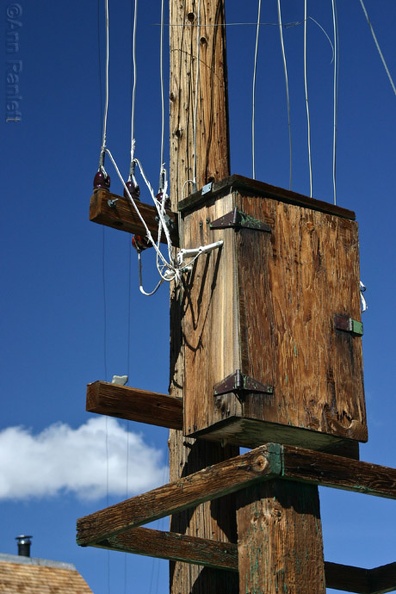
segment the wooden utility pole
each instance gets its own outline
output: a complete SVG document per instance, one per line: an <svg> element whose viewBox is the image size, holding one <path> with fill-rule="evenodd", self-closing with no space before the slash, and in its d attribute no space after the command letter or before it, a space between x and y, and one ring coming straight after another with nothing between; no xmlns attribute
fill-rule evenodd
<svg viewBox="0 0 396 594"><path fill-rule="evenodd" d="M396 588L396 563L370 570L324 562L318 484L395 498L396 470L359 462L359 442L367 440L361 345L358 233L354 212L237 175L230 176L225 41L224 0L170 0L170 135L170 192L172 205L168 215L172 244L184 250L215 243L221 248L201 256L180 282L171 286L171 334L170 387L168 395L100 382L88 385L87 411L169 427L170 484L79 519L77 543L170 559L170 594L324 594L327 586L358 593L381 594ZM99 187L91 198L90 220L132 233L145 232L130 203ZM140 526L170 514L170 532L155 531ZM140 203L139 209L155 237L156 210ZM239 456L239 445L254 449Z"/></svg>
<svg viewBox="0 0 396 594"><path fill-rule="evenodd" d="M180 201L193 191L209 183L229 176L229 141L224 17L224 0L189 0L185 2L170 0L170 185L171 207L176 212ZM171 523L171 531L225 542L236 541L235 499L231 497L199 505L195 510L173 515ZM169 440L170 462L170 479L174 480L236 455L239 451L236 446L222 447L221 443L212 443L188 438L180 431L171 431ZM237 574L178 562L170 562L170 594L218 594L222 592L232 594L238 592L238 578ZM190 371L185 368L185 339L182 335L183 304L185 299L184 288L174 286L171 295L171 346L170 395L184 397L184 375ZM191 239L197 246L201 238L185 238L183 230L179 229L181 247L187 247L186 240Z"/></svg>
<svg viewBox="0 0 396 594"><path fill-rule="evenodd" d="M172 209L176 211L187 190L194 191L212 182L217 182L229 176L229 146L225 41L225 13L224 0L202 0L182 2L170 0L170 41L171 63L170 87L171 109L170 129L171 133L171 155L170 170ZM275 592L280 590L302 594L310 583L309 592L319 594L325 591L323 553L317 487L275 482L240 494L238 503L239 563L239 592ZM194 347L189 345L192 335L179 336L177 332L183 328L180 317L185 298L183 287L174 289L171 309L175 317L171 320L173 365L171 371L171 394L185 397L192 382L199 383L201 368L194 369L195 364ZM233 500L226 502L220 500L182 517L173 517L171 529L177 532L219 540L235 539L235 505ZM179 476L191 473L235 454L235 447L188 439L180 432L172 432L170 440L170 478L175 481ZM171 594L216 594L238 592L236 576L228 575L230 583L217 571L177 563L171 565ZM181 247L191 247L211 242L202 226L180 225ZM210 346L206 342L202 347L206 358L211 356ZM238 290L230 278L229 293ZM203 406L197 399L196 406Z"/></svg>

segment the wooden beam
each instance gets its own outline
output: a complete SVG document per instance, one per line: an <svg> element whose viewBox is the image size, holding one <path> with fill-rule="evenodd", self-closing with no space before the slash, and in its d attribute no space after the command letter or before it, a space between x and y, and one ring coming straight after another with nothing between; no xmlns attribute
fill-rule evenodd
<svg viewBox="0 0 396 594"><path fill-rule="evenodd" d="M183 421L183 406L182 399L168 395L110 383L102 381L97 381L87 385L86 404L86 411L111 416L137 422L141 422L153 425L176 429L181 429Z"/></svg>
<svg viewBox="0 0 396 594"><path fill-rule="evenodd" d="M389 468L295 447L266 444L247 453L224 461L143 494L79 519L77 525L78 529L77 542L81 545L90 545L132 528L198 505L240 490L261 481L276 477L319 485L355 491L362 493L396 499L396 469Z"/></svg>
<svg viewBox="0 0 396 594"><path fill-rule="evenodd" d="M396 500L396 469L324 453L307 450L292 446L283 446L282 462L283 466L282 474L284 478L335 488L363 493Z"/></svg>
<svg viewBox="0 0 396 594"><path fill-rule="evenodd" d="M236 544L222 542L170 532L138 527L95 544L97 547L154 557L209 567L222 570L237 571L238 566L237 557L238 553Z"/></svg>
<svg viewBox="0 0 396 594"><path fill-rule="evenodd" d="M227 495L256 482L265 476L280 475L280 448L275 444L269 444L235 458L229 459L156 489L101 510L79 519L77 523L77 543L82 546L91 545L135 527L195 506L201 503Z"/></svg>
<svg viewBox="0 0 396 594"><path fill-rule="evenodd" d="M396 591L396 563L391 563L386 565L382 566L369 570L370 594L384 594L390 592Z"/></svg>
<svg viewBox="0 0 396 594"><path fill-rule="evenodd" d="M227 543L179 534L171 532L138 527L96 543L95 547L171 560L213 568L224 571L238 572L238 547L236 543ZM382 594L390 592L396 588L396 563L391 564L372 569L367 569L330 562L324 563L327 588L359 594Z"/></svg>
<svg viewBox="0 0 396 594"><path fill-rule="evenodd" d="M89 219L94 222L133 234L146 235L146 230L136 212L130 201L121 196L111 193L104 189L96 189L93 194L90 201ZM146 204L142 202L138 202L137 207L154 239L157 240L158 234L158 228L157 211L154 205ZM173 245L177 247L179 243L178 228L178 215L168 209L167 214L170 224L170 233ZM164 234L160 241L166 242Z"/></svg>
<svg viewBox="0 0 396 594"><path fill-rule="evenodd" d="M369 579L369 570L362 568L350 566L329 562L325 562L326 587L333 589L356 593L357 594L371 594Z"/></svg>
<svg viewBox="0 0 396 594"><path fill-rule="evenodd" d="M219 195L225 195L232 191L237 191L243 195L258 196L276 199L287 204L292 204L326 213L332 214L355 221L356 217L354 211L306 196L293 191L282 188L236 174L230 176L212 183L210 190L203 194L200 190L192 193L178 203L178 209L184 215L189 211L210 200Z"/></svg>
<svg viewBox="0 0 396 594"><path fill-rule="evenodd" d="M198 3L169 0L170 66L170 194L172 210L177 211L178 202L194 190L194 185L199 188L214 180L218 181L230 175L226 57L224 14L225 0L204 0ZM186 438L181 431L171 430L169 440L170 480L196 472L207 466L237 455L238 447L229 445L224 447L218 442L207 442ZM187 513L177 514L172 517L172 530L204 538L209 537L225 541L231 540L236 530L235 508L233 500L208 502ZM170 573L170 594L217 594L221 592L238 594L238 579L237 575L200 567L171 562ZM172 284L171 289L171 348L170 393L175 396L185 396L184 373L187 377L191 371L185 367L184 354L185 347L181 333L181 321L183 317L184 287ZM192 243L187 245L181 220L180 231L180 246L187 247L201 245L200 230L192 239Z"/></svg>

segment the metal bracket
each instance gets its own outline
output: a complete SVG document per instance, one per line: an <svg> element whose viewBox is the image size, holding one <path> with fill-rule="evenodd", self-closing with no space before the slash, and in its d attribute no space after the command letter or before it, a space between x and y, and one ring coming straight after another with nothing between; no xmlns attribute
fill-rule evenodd
<svg viewBox="0 0 396 594"><path fill-rule="evenodd" d="M348 332L354 336L363 336L363 323L353 319L345 315L334 315L334 324L336 329L343 331Z"/></svg>
<svg viewBox="0 0 396 594"><path fill-rule="evenodd" d="M232 228L237 229L246 228L271 233L271 228L268 224L254 218L235 207L233 210L209 224L211 229L215 229Z"/></svg>
<svg viewBox="0 0 396 594"><path fill-rule="evenodd" d="M213 182L209 182L209 183L203 186L201 190L201 195L205 195L205 194L210 192L212 189Z"/></svg>
<svg viewBox="0 0 396 594"><path fill-rule="evenodd" d="M261 383L249 376L244 374L238 369L232 374L231 374L214 386L214 396L217 396L233 392L239 396L247 392L251 393L251 392L267 394L273 395L273 386Z"/></svg>

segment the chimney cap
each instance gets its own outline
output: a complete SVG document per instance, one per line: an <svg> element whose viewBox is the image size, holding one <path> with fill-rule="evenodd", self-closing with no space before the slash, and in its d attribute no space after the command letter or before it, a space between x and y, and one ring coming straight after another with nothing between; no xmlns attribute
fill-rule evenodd
<svg viewBox="0 0 396 594"><path fill-rule="evenodd" d="M18 541L18 544L31 544L32 535L20 535L14 538Z"/></svg>

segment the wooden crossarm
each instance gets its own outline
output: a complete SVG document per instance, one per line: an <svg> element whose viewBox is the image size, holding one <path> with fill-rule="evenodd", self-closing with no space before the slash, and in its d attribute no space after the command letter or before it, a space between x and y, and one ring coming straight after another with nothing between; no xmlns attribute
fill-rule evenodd
<svg viewBox="0 0 396 594"><path fill-rule="evenodd" d="M236 543L222 542L170 532L138 527L121 534L115 535L95 544L96 547L171 560L200 565L216 569L237 572L238 568L238 547ZM383 594L396 590L396 562L391 564L372 569L368 569L335 563L325 561L326 586L333 589L360 594Z"/></svg>
<svg viewBox="0 0 396 594"><path fill-rule="evenodd" d="M79 519L77 523L77 544L84 546L91 545L135 527L192 507L204 502L218 498L251 485L264 477L278 476L280 472L280 447L276 444L268 444L240 456L219 463L171 483L104 509Z"/></svg>
<svg viewBox="0 0 396 594"><path fill-rule="evenodd" d="M191 563L223 570L238 571L238 557L237 544L227 543L165 531L161 531L147 528L138 527L121 534L116 535L95 544L97 547L154 557L176 561Z"/></svg>
<svg viewBox="0 0 396 594"><path fill-rule="evenodd" d="M146 235L146 231L143 225L130 201L121 196L113 194L104 189L96 189L93 194L90 201L90 208L89 217L91 221L133 234ZM141 202L136 204L153 237L157 242L158 228L157 211L154 206ZM178 219L177 214L168 210L166 214L169 218L170 224L170 232L173 246L179 246L178 223ZM165 237L163 234L160 241L165 242Z"/></svg>
<svg viewBox="0 0 396 594"><path fill-rule="evenodd" d="M175 429L182 429L183 421L183 406L182 399L168 395L110 383L102 381L97 381L87 385L86 404L86 411L144 423Z"/></svg>
<svg viewBox="0 0 396 594"><path fill-rule="evenodd" d="M396 499L396 469L389 468L300 448L275 444L267 444L242 455L217 464L139 496L132 498L79 519L77 523L77 542L81 545L91 545L135 527L245 488L257 481L275 477L293 481L298 481Z"/></svg>
<svg viewBox="0 0 396 594"><path fill-rule="evenodd" d="M396 499L396 469L333 455L292 446L282 446L283 478L324 486L363 493L386 498Z"/></svg>
<svg viewBox="0 0 396 594"><path fill-rule="evenodd" d="M396 562L385 565L369 570L370 594L384 594L390 592L396 591Z"/></svg>

